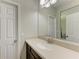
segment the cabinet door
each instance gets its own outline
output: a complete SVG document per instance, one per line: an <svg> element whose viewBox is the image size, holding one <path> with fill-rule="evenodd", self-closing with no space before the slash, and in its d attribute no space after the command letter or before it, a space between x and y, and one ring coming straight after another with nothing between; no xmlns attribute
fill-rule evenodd
<svg viewBox="0 0 79 59"><path fill-rule="evenodd" d="M29 59L35 59L34 55L31 54L33 53L29 53L30 57Z"/></svg>
<svg viewBox="0 0 79 59"><path fill-rule="evenodd" d="M30 59L29 48L28 44L26 44L26 59Z"/></svg>
<svg viewBox="0 0 79 59"><path fill-rule="evenodd" d="M26 45L26 53L27 59L43 59L30 47L27 43Z"/></svg>
<svg viewBox="0 0 79 59"><path fill-rule="evenodd" d="M31 48L31 53L34 57L36 59L43 59L32 49Z"/></svg>

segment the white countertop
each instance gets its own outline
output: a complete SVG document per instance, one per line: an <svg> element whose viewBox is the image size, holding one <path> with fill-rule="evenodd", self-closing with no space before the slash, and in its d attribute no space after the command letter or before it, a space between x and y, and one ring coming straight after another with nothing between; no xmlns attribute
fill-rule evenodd
<svg viewBox="0 0 79 59"><path fill-rule="evenodd" d="M55 44L48 44L45 40L39 39L27 39L26 42L35 50L38 55L44 59L79 59L79 52L76 52L72 50L65 48Z"/></svg>

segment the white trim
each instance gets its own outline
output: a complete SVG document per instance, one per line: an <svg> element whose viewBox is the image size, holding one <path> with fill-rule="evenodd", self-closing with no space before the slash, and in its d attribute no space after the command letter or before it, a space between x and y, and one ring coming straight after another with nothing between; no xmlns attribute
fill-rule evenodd
<svg viewBox="0 0 79 59"><path fill-rule="evenodd" d="M21 6L22 5L18 4L18 58L16 59L20 59L20 46L21 34Z"/></svg>

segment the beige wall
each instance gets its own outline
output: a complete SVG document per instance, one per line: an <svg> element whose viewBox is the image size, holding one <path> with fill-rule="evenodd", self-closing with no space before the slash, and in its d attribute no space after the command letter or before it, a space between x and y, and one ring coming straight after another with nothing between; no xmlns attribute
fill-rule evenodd
<svg viewBox="0 0 79 59"><path fill-rule="evenodd" d="M38 35L38 26L37 28L38 24L38 6L37 8L38 4L38 0L21 0L21 34L20 47L20 55L21 59L26 59L25 56L26 56L25 52L26 48L25 50L25 44L24 44L26 39L27 39L31 37L37 37Z"/></svg>
<svg viewBox="0 0 79 59"><path fill-rule="evenodd" d="M48 35L48 28L49 16L54 17L56 16L56 9L53 7L45 8L41 8L41 7L40 5L39 12L39 34L40 36L44 36Z"/></svg>

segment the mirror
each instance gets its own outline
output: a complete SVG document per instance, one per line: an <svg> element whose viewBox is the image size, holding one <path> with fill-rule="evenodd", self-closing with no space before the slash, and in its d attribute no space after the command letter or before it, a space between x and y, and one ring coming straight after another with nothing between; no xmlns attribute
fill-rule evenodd
<svg viewBox="0 0 79 59"><path fill-rule="evenodd" d="M71 8L67 9L63 11L61 11L61 21L60 19L61 23L61 38L67 40L75 42L79 42L79 5L77 6L75 6Z"/></svg>
<svg viewBox="0 0 79 59"><path fill-rule="evenodd" d="M73 5L76 4L72 1L74 4L70 3L72 2L67 1L63 1L63 4L62 1L60 3L58 0L56 4L51 6L47 8L42 8L40 5L39 10L39 18L38 16L39 20L38 33L39 36L48 36L56 38L60 38L64 40L75 42L79 42L79 4ZM67 3L65 6L64 3ZM68 5L69 2L70 5Z"/></svg>

